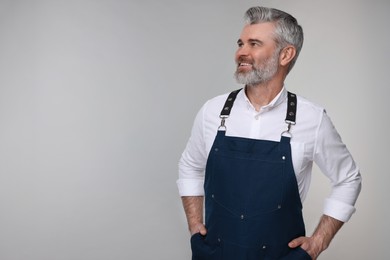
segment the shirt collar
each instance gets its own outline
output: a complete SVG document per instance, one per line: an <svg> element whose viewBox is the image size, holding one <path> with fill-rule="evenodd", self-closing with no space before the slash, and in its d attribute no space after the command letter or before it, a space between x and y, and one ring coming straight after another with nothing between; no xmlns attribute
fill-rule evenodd
<svg viewBox="0 0 390 260"><path fill-rule="evenodd" d="M287 95L287 91L285 87L282 88L282 89L272 101L268 104L262 107L261 110L269 110L283 103L286 99ZM241 101L246 103L248 108L250 108L254 109L253 105L251 103L246 95L245 90L244 88L238 95L238 97Z"/></svg>

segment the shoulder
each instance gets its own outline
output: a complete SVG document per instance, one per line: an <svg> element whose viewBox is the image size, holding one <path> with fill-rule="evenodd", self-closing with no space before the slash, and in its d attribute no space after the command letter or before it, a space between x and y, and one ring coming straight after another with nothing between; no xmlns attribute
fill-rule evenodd
<svg viewBox="0 0 390 260"><path fill-rule="evenodd" d="M297 114L296 118L297 122L297 128L298 128L307 134L308 132L313 133L317 132L325 115L325 111L324 107L316 103L309 100L303 96L297 95Z"/></svg>
<svg viewBox="0 0 390 260"><path fill-rule="evenodd" d="M218 119L221 112L230 92L229 93L225 93L214 97L206 101L202 107L201 112L202 110L203 116L213 116L213 117L217 115Z"/></svg>
<svg viewBox="0 0 390 260"><path fill-rule="evenodd" d="M210 134L213 134L220 124L220 115L226 101L230 93L231 92L229 92L214 97L206 101L198 113L196 121L201 124L202 124L203 128L206 132L210 130Z"/></svg>
<svg viewBox="0 0 390 260"><path fill-rule="evenodd" d="M208 100L205 104L206 107L222 109L230 94L234 94L232 93L235 92L237 97L242 96L242 89L235 89L230 92L222 94ZM238 97L237 99L239 99Z"/></svg>
<svg viewBox="0 0 390 260"><path fill-rule="evenodd" d="M325 111L324 107L316 103L309 100L302 96L298 95L297 96L297 108L298 110L302 110L304 113L319 114L323 114Z"/></svg>
<svg viewBox="0 0 390 260"><path fill-rule="evenodd" d="M229 94L230 93L226 93L219 95L212 98L206 101L205 105L208 106L212 107L213 106L217 106L222 104L223 105L227 98ZM219 107L221 108L220 105Z"/></svg>

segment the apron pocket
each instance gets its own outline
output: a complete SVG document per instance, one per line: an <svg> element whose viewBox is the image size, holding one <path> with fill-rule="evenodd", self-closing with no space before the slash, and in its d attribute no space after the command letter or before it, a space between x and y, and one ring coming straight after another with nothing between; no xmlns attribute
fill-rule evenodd
<svg viewBox="0 0 390 260"><path fill-rule="evenodd" d="M215 160L212 176L212 186L210 194L213 200L232 213L237 216L244 214L250 216L254 216L267 213L278 210L282 207L285 182L285 164L281 158L280 161L265 161L254 158L244 158L237 155L235 157L221 153Z"/></svg>
<svg viewBox="0 0 390 260"><path fill-rule="evenodd" d="M206 240L206 236L203 236L199 233L195 233L197 234L192 235L191 240L192 260L216 260L221 259L220 254L221 256L221 250L219 246L217 245L213 245L209 244Z"/></svg>

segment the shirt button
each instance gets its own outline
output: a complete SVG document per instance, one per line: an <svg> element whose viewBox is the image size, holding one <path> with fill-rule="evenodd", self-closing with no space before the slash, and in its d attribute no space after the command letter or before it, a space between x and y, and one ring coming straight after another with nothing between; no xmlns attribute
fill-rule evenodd
<svg viewBox="0 0 390 260"><path fill-rule="evenodd" d="M255 118L257 121L259 119L259 115L256 115Z"/></svg>

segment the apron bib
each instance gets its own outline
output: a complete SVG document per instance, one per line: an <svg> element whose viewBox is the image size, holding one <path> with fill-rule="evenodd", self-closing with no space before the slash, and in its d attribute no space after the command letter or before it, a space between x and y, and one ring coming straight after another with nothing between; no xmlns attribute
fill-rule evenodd
<svg viewBox="0 0 390 260"><path fill-rule="evenodd" d="M202 236L198 233L191 237L192 260L237 260L282 259L287 260L312 259L302 248L290 249L287 244L293 239L306 234L302 215L302 206L292 162L290 140L292 136L289 132L291 124L295 124L296 102L296 95L288 93L288 106L286 120L288 124L288 130L281 134L280 142L225 136L225 120L229 115L236 96L240 89L230 94L221 113L222 120L208 158L204 185L205 193L205 223L208 231L206 236Z"/></svg>

